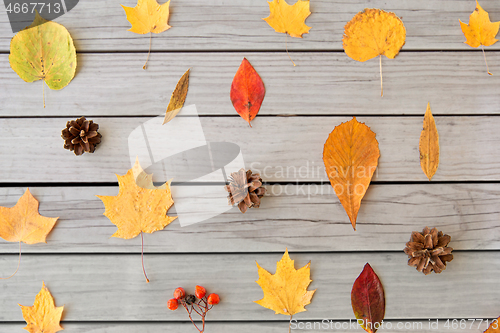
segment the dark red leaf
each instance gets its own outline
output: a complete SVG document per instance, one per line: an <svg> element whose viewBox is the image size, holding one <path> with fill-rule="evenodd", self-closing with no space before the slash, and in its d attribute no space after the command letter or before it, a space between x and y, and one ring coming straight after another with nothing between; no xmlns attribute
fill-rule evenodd
<svg viewBox="0 0 500 333"><path fill-rule="evenodd" d="M246 58L244 58L233 80L231 88L230 97L234 107L239 115L248 122L251 127L250 121L254 119L259 111L265 95L265 88L261 78Z"/></svg>
<svg viewBox="0 0 500 333"><path fill-rule="evenodd" d="M375 333L382 323L385 313L385 299L383 287L378 277L373 270L371 266L367 263L363 270L354 283L351 294L352 307L359 324L369 333Z"/></svg>

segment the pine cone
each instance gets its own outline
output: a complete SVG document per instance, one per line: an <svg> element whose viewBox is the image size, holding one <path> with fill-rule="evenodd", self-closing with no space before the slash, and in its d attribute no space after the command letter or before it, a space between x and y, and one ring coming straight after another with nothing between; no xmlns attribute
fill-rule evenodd
<svg viewBox="0 0 500 333"><path fill-rule="evenodd" d="M228 199L229 204L232 205L238 204L238 207L242 213L246 212L248 208L259 208L260 204L260 199L264 196L266 189L262 187L262 180L259 174L252 174L251 170L246 171L242 168L237 172L232 173L228 180L230 184L225 186L226 191L229 192Z"/></svg>
<svg viewBox="0 0 500 333"><path fill-rule="evenodd" d="M64 130L63 128L61 137L65 140L64 148L69 150L74 151L75 155L82 155L84 152L91 153L95 152L95 146L101 142L101 134L97 132L99 127L99 125L90 120L86 120L85 116L76 120L68 121Z"/></svg>
<svg viewBox="0 0 500 333"><path fill-rule="evenodd" d="M412 232L411 239L406 245L404 251L410 259L408 261L408 265L415 266L418 271L422 272L426 275L431 273L433 271L436 273L441 273L446 267L446 262L453 261L452 248L447 246L451 239L451 236L447 235L443 235L443 233L435 228L431 230L427 227L425 227L422 232Z"/></svg>

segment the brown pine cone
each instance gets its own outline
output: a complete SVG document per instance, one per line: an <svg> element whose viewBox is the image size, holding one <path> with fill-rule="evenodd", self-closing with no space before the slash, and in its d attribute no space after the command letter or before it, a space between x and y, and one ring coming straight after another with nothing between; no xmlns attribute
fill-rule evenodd
<svg viewBox="0 0 500 333"><path fill-rule="evenodd" d="M81 118L67 122L65 130L63 128L61 137L65 140L64 148L69 150L74 151L75 155L82 155L84 152L91 153L95 152L95 146L101 142L101 134L97 132L99 127L99 125L90 120L86 120L85 116Z"/></svg>
<svg viewBox="0 0 500 333"><path fill-rule="evenodd" d="M451 239L451 236L447 235L443 235L443 233L435 228L431 229L425 227L422 232L412 232L411 239L406 245L404 252L409 256L408 265L415 266L418 271L422 272L426 275L431 273L433 271L436 273L441 273L446 267L446 262L453 261L452 248L447 246Z"/></svg>
<svg viewBox="0 0 500 333"><path fill-rule="evenodd" d="M266 189L262 187L262 180L259 174L252 174L251 170L246 171L242 168L237 172L231 173L231 174L228 180L230 184L225 186L226 191L229 192L228 199L229 204L232 205L238 204L238 207L242 213L246 212L248 208L259 208L260 204L260 199L264 196Z"/></svg>

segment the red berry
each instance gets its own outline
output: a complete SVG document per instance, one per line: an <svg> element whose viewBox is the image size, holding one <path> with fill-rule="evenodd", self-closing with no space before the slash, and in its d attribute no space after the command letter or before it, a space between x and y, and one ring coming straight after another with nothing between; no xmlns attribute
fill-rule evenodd
<svg viewBox="0 0 500 333"><path fill-rule="evenodd" d="M168 308L171 310L176 310L178 307L178 300L174 298L175 299L170 299L167 304Z"/></svg>
<svg viewBox="0 0 500 333"><path fill-rule="evenodd" d="M213 293L208 296L208 304L213 305L219 304L220 300L220 298L218 294Z"/></svg>
<svg viewBox="0 0 500 333"><path fill-rule="evenodd" d="M175 299L179 300L184 298L186 295L185 290L183 288L179 287L180 288L175 289L174 294L173 293Z"/></svg>
<svg viewBox="0 0 500 333"><path fill-rule="evenodd" d="M206 289L204 287L200 286L196 286L195 288L196 288L195 294L197 298L202 299L204 296L205 298L206 293Z"/></svg>

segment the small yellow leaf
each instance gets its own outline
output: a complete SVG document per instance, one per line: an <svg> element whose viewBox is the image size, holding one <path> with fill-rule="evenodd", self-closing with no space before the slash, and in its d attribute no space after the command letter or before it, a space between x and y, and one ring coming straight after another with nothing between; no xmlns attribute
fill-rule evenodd
<svg viewBox="0 0 500 333"><path fill-rule="evenodd" d="M18 201L14 207L10 208L4 207L0 207L0 237L10 242L23 242L27 244L33 244L42 242L46 242L46 238L48 234L53 228L58 218L52 218L41 216L38 211L39 203L32 195L28 189Z"/></svg>
<svg viewBox="0 0 500 333"><path fill-rule="evenodd" d="M167 108L163 124L170 122L180 111L184 105L186 97L188 92L189 82L189 77L190 69L188 69L183 75L177 84L175 89L172 94L169 104Z"/></svg>
<svg viewBox="0 0 500 333"><path fill-rule="evenodd" d="M21 306L24 319L27 323L27 327L23 328L31 333L55 333L64 329L60 326L60 322L64 306L59 307L55 307L54 300L50 292L43 283L42 289L35 298L34 305L32 306L25 306L18 304Z"/></svg>
<svg viewBox="0 0 500 333"><path fill-rule="evenodd" d="M282 314L292 316L297 313L306 311L305 306L310 304L313 295L316 290L308 291L307 288L312 281L310 278L310 263L298 270L295 269L294 262L289 256L287 249L282 258L277 264L276 274L272 275L257 263L259 278L257 282L264 292L264 298L254 302L264 307L275 311L276 314Z"/></svg>
<svg viewBox="0 0 500 333"><path fill-rule="evenodd" d="M131 24L133 26L128 30L138 34L155 33L158 34L172 27L168 25L169 13L169 8L170 0L160 6L156 0L138 0L136 7L132 7L122 6L126 13L127 19Z"/></svg>
<svg viewBox="0 0 500 333"><path fill-rule="evenodd" d="M343 39L343 46L347 55L353 59L358 61L363 62L378 56L383 55L391 59L395 58L405 43L406 31L401 19L391 12L387 12L379 9L367 9L355 15L351 21L346 24Z"/></svg>
<svg viewBox="0 0 500 333"><path fill-rule="evenodd" d="M305 22L306 18L311 14L309 7L310 3L309 0L298 0L294 5L290 5L284 0L274 0L268 2L270 7L270 16L264 19L276 32L289 34L291 36L301 38L304 33L308 33L311 28L306 25Z"/></svg>
<svg viewBox="0 0 500 333"><path fill-rule="evenodd" d="M430 181L436 172L439 165L439 136L435 122L434 118L431 112L430 104L429 102L424 118L423 125L423 129L421 133L419 145L420 157L421 168Z"/></svg>
<svg viewBox="0 0 500 333"><path fill-rule="evenodd" d="M166 216L168 209L174 204L168 182L158 189L143 188L137 185L134 174L138 172L137 166L136 170L130 169L125 176L121 176L117 175L119 186L119 192L117 196L96 196L103 201L106 209L104 215L109 218L112 223L116 225L119 229L111 236L126 239L130 239L135 237L142 232L151 233L162 229L176 219L177 217ZM144 184L149 187L147 179Z"/></svg>
<svg viewBox="0 0 500 333"><path fill-rule="evenodd" d="M481 7L476 0L476 8L469 18L469 22L470 23L466 24L459 20L462 30L466 38L465 43L474 48L476 48L482 45L487 46L491 46L499 40L495 39L500 27L500 22L491 22L488 13Z"/></svg>

